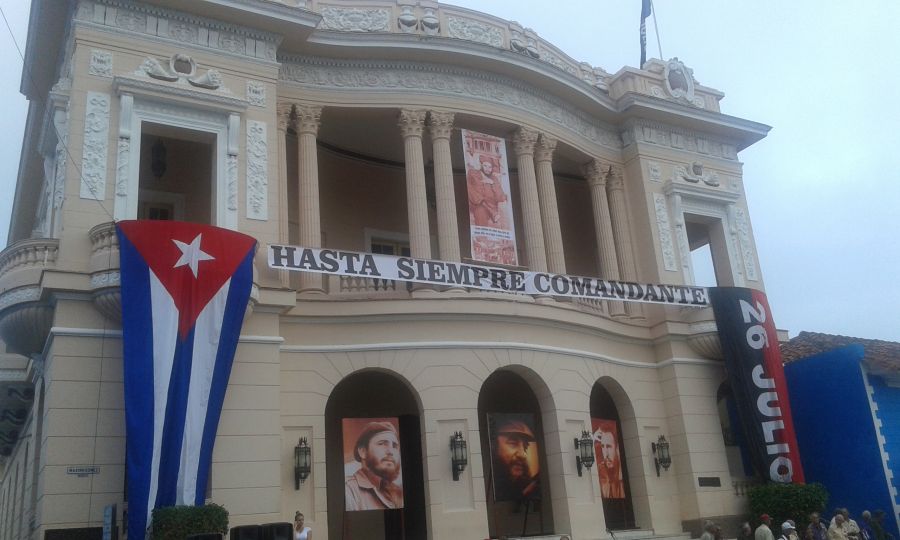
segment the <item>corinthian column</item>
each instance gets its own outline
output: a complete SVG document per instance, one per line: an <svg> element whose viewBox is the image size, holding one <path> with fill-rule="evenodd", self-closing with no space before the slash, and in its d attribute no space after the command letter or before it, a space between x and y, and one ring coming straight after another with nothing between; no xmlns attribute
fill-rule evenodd
<svg viewBox="0 0 900 540"><path fill-rule="evenodd" d="M518 174L528 265L532 271L547 272L547 267L545 249L541 219L541 214L534 165L534 149L539 133L521 126L512 136L513 147L517 155Z"/></svg>
<svg viewBox="0 0 900 540"><path fill-rule="evenodd" d="M400 113L398 120L404 142L407 200L411 256L418 258L431 258L429 225L423 155L422 148L422 136L426 110L402 109Z"/></svg>
<svg viewBox="0 0 900 540"><path fill-rule="evenodd" d="M454 113L431 111L429 115L429 125L433 148L436 201L437 207L438 237L441 260L456 262L460 262L460 250L454 186L450 146L450 137L452 132L454 117Z"/></svg>
<svg viewBox="0 0 900 540"><path fill-rule="evenodd" d="M299 233L298 238L301 246L312 248L321 247L321 230L317 152L317 135L320 125L321 106L296 105L296 129L298 136L299 216ZM302 271L300 278L300 292L323 292L322 275Z"/></svg>
<svg viewBox="0 0 900 540"><path fill-rule="evenodd" d="M552 168L552 161L553 153L557 144L557 140L542 133L534 151L541 217L543 228L543 235L546 245L547 264L550 272L561 274L566 274L565 257L560 225L555 185Z"/></svg>
<svg viewBox="0 0 900 540"><path fill-rule="evenodd" d="M634 258L630 227L627 214L627 204L625 199L623 170L617 166L612 166L607 187L609 196L612 225L621 276L627 281L637 281L637 272ZM626 305L626 313L631 317L638 318L644 316L640 305L629 301Z"/></svg>
<svg viewBox="0 0 900 540"><path fill-rule="evenodd" d="M287 165L287 128L290 122L292 105L280 102L277 106L276 114L277 124L278 180L279 230L279 241L284 244L289 242L288 200L287 195L288 190ZM290 287L290 272L281 272L281 282L283 287Z"/></svg>
<svg viewBox="0 0 900 540"><path fill-rule="evenodd" d="M594 225L598 251L600 277L605 279L620 280L619 270L608 199L606 191L606 180L609 167L594 159L583 167L583 171L589 183L594 217ZM625 309L622 301L607 301L607 309L610 316L617 317L625 315Z"/></svg>

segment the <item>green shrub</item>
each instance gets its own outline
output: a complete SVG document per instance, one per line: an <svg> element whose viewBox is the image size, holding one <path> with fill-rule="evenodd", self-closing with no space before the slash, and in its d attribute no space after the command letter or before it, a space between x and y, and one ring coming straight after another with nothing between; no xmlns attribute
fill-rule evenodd
<svg viewBox="0 0 900 540"><path fill-rule="evenodd" d="M224 507L213 504L202 506L178 506L153 509L152 518L151 540L183 540L189 535L201 533L219 533L226 534L228 530L228 512Z"/></svg>
<svg viewBox="0 0 900 540"><path fill-rule="evenodd" d="M751 487L748 493L753 522L758 521L758 517L763 514L769 514L772 518L772 530L776 537L780 534L780 525L788 519L793 519L801 536L809 522L808 515L813 512L822 512L828 499L828 493L824 486L818 483L806 484L793 484L767 483Z"/></svg>

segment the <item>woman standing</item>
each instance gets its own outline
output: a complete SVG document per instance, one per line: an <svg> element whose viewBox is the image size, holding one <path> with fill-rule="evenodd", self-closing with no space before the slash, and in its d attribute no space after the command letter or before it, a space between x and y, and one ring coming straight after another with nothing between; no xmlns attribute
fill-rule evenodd
<svg viewBox="0 0 900 540"><path fill-rule="evenodd" d="M297 511L295 515L294 534L294 540L312 540L311 528L307 526L304 526L305 518L301 512Z"/></svg>

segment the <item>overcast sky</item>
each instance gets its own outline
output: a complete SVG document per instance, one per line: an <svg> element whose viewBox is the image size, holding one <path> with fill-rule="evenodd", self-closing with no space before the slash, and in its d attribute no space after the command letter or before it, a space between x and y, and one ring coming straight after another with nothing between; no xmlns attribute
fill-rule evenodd
<svg viewBox="0 0 900 540"><path fill-rule="evenodd" d="M699 83L723 91L722 112L774 126L768 137L738 155L744 166L744 181L766 288L778 327L795 334L803 330L900 341L900 229L897 214L900 209L900 78L900 2L894 0L843 2L765 0L741 1L691 0L655 0L663 58L677 57L693 70ZM449 2L520 22L573 57L614 73L624 65L636 66L639 61L638 26L641 0L589 0L548 2L544 0L457 0ZM6 76L0 79L3 112L0 116L0 237L5 240L23 133L26 105L18 91L21 61L4 24L0 29L0 55ZM0 0L20 47L24 47L28 12L26 0ZM659 57L652 20L648 22L648 56Z"/></svg>

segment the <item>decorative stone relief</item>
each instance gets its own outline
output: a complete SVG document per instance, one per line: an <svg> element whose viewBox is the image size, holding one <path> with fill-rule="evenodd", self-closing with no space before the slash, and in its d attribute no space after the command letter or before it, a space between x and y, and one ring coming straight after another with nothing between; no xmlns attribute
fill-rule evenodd
<svg viewBox="0 0 900 540"><path fill-rule="evenodd" d="M116 178L116 184L115 193L117 197L123 197L127 195L128 171L129 166L131 141L130 137L120 137L118 141L117 153Z"/></svg>
<svg viewBox="0 0 900 540"><path fill-rule="evenodd" d="M93 50L92 49L88 73L91 75L106 77L113 77L113 56L111 52L99 50Z"/></svg>
<svg viewBox="0 0 900 540"><path fill-rule="evenodd" d="M747 279L753 281L757 281L759 279L755 262L748 222L744 210L736 207L735 212L735 218L741 252Z"/></svg>
<svg viewBox="0 0 900 540"><path fill-rule="evenodd" d="M90 282L91 288L93 289L116 286L120 285L120 271L108 271L106 272L100 272L91 275Z"/></svg>
<svg viewBox="0 0 900 540"><path fill-rule="evenodd" d="M401 13L398 17L398 26L401 32L406 33L414 33L418 28L418 19L413 12L413 6L409 5L401 5Z"/></svg>
<svg viewBox="0 0 900 540"><path fill-rule="evenodd" d="M350 62L301 58L286 59L282 65L281 76L283 80L297 83L303 86L333 89L355 88L370 91L425 93L435 95L458 97L462 96L512 108L535 115L596 144L616 149L621 148L621 141L613 129L598 122L592 122L589 114L514 80L470 70L450 70L442 66L420 63L396 63Z"/></svg>
<svg viewBox="0 0 900 540"><path fill-rule="evenodd" d="M36 286L28 286L11 290L0 295L0 311L12 305L25 302L36 301L40 299L40 287Z"/></svg>
<svg viewBox="0 0 900 540"><path fill-rule="evenodd" d="M662 181L662 176L661 167L659 163L652 161L648 161L647 165L648 167L648 174L651 181L658 183Z"/></svg>
<svg viewBox="0 0 900 540"><path fill-rule="evenodd" d="M66 156L65 148L62 143L58 143L56 150L56 164L54 188L53 201L53 206L56 210L60 209L63 203L65 196Z"/></svg>
<svg viewBox="0 0 900 540"><path fill-rule="evenodd" d="M246 38L233 33L221 32L218 38L218 44L221 49L236 54L243 55L246 51Z"/></svg>
<svg viewBox="0 0 900 540"><path fill-rule="evenodd" d="M539 58L543 61L548 63L556 67L561 70L571 74L575 76L579 75L578 70L573 66L567 62L557 53L547 47L539 47Z"/></svg>
<svg viewBox="0 0 900 540"><path fill-rule="evenodd" d="M660 243L665 270L674 272L678 270L667 206L667 200L664 194L654 193L653 197Z"/></svg>
<svg viewBox="0 0 900 540"><path fill-rule="evenodd" d="M80 197L85 199L104 200L107 168L109 126L110 98L109 94L88 91L85 119Z"/></svg>
<svg viewBox="0 0 900 540"><path fill-rule="evenodd" d="M425 12L421 20L421 26L426 35L438 35L440 32L440 21L435 13L433 8L424 8Z"/></svg>
<svg viewBox="0 0 900 540"><path fill-rule="evenodd" d="M123 29L137 32L141 32L147 30L147 14L120 9L116 11L115 25Z"/></svg>
<svg viewBox="0 0 900 540"><path fill-rule="evenodd" d="M168 82L186 81L193 86L210 90L216 90L223 86L220 73L214 69L210 69L203 75L196 75L197 70L196 63L191 56L181 54L175 54L170 58L168 68L163 66L157 59L148 56L135 74L148 76L151 78Z"/></svg>
<svg viewBox="0 0 900 540"><path fill-rule="evenodd" d="M448 35L451 37L471 41L487 44L496 47L502 47L503 43L503 31L498 27L482 23L474 20L450 16L448 19Z"/></svg>
<svg viewBox="0 0 900 540"><path fill-rule="evenodd" d="M187 23L170 21L168 31L170 37L182 43L189 43L194 44L198 42L199 34L199 28L195 25Z"/></svg>
<svg viewBox="0 0 900 540"><path fill-rule="evenodd" d="M237 210L237 192L238 160L237 155L228 154L226 166L227 174L227 187L226 185L227 210L233 212Z"/></svg>
<svg viewBox="0 0 900 540"><path fill-rule="evenodd" d="M320 13L323 18L319 28L329 30L364 32L390 32L390 9L367 9L330 6L323 8Z"/></svg>
<svg viewBox="0 0 900 540"><path fill-rule="evenodd" d="M264 83L250 80L252 81L247 81L246 92L247 99L250 104L255 106L262 107L266 107L266 87Z"/></svg>
<svg viewBox="0 0 900 540"><path fill-rule="evenodd" d="M720 186L718 175L714 172L708 173L704 173L702 163L694 161L689 171L685 166L676 166L674 174L675 180L682 180L686 182L696 184L701 182L709 186L714 187Z"/></svg>
<svg viewBox="0 0 900 540"><path fill-rule="evenodd" d="M248 219L268 220L268 199L267 158L268 154L267 139L267 123L251 120L247 120L247 169L246 173L247 191L247 215Z"/></svg>

